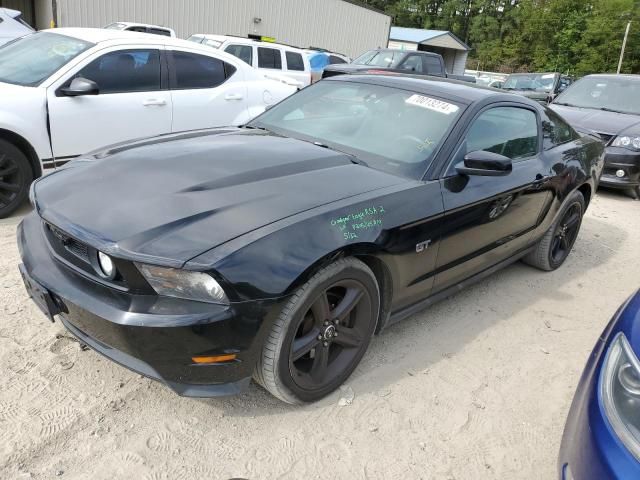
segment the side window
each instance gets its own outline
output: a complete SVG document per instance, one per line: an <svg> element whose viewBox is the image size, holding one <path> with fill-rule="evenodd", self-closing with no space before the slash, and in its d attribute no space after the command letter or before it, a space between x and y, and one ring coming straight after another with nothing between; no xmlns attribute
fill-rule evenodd
<svg viewBox="0 0 640 480"><path fill-rule="evenodd" d="M226 52L240 59L249 65L252 65L253 57L253 47L248 45L230 45L225 48L225 52Z"/></svg>
<svg viewBox="0 0 640 480"><path fill-rule="evenodd" d="M424 59L424 66L427 68L425 73L435 75L442 75L444 74L441 63L439 58L425 55L423 61Z"/></svg>
<svg viewBox="0 0 640 480"><path fill-rule="evenodd" d="M305 71L304 65L303 56L299 53L287 51L285 53L286 57L287 67L288 70L297 71Z"/></svg>
<svg viewBox="0 0 640 480"><path fill-rule="evenodd" d="M578 134L557 114L552 109L546 109L546 118L542 117L543 143L544 150L548 150L557 146L570 142L579 138Z"/></svg>
<svg viewBox="0 0 640 480"><path fill-rule="evenodd" d="M535 113L529 109L514 107L496 107L482 113L473 123L466 136L466 153L482 150L499 154L512 159L526 158L537 153L538 127Z"/></svg>
<svg viewBox="0 0 640 480"><path fill-rule="evenodd" d="M136 26L131 26L126 29L126 31L130 31L137 32L145 33L147 32L147 28L146 27Z"/></svg>
<svg viewBox="0 0 640 480"><path fill-rule="evenodd" d="M405 60L399 67L402 70L406 70L411 72L415 72L422 73L423 71L423 64L421 55L409 55Z"/></svg>
<svg viewBox="0 0 640 480"><path fill-rule="evenodd" d="M281 60L281 54L279 50L275 49L262 47L258 47L258 68L277 69L282 69Z"/></svg>
<svg viewBox="0 0 640 480"><path fill-rule="evenodd" d="M225 80L235 72L235 67L226 63L221 60L212 57L179 51L172 51L173 67L171 89L190 89L213 88L225 82Z"/></svg>
<svg viewBox="0 0 640 480"><path fill-rule="evenodd" d="M339 57L334 55L330 55L329 58L329 63L332 64L343 64L347 63L345 60Z"/></svg>
<svg viewBox="0 0 640 480"><path fill-rule="evenodd" d="M153 28L149 28L148 31L148 33L153 34L170 37L172 35L171 34L168 30L162 29Z"/></svg>
<svg viewBox="0 0 640 480"><path fill-rule="evenodd" d="M160 55L158 50L124 50L106 54L93 61L78 73L75 77L84 77L97 83L100 94L105 94L161 90L161 78Z"/></svg>

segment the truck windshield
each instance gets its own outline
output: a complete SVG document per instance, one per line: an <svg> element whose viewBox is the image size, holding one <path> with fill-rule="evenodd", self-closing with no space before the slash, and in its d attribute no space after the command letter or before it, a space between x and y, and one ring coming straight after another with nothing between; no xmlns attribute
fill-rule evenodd
<svg viewBox="0 0 640 480"><path fill-rule="evenodd" d="M95 44L55 33L43 32L37 32L0 47L0 82L8 83L23 86L36 86L46 79L78 55Z"/></svg>
<svg viewBox="0 0 640 480"><path fill-rule="evenodd" d="M537 74L533 74L513 74L508 76L502 88L506 90L533 90L550 92L554 86L555 80L555 73L543 73Z"/></svg>
<svg viewBox="0 0 640 480"><path fill-rule="evenodd" d="M304 89L271 108L247 126L255 128L261 128L277 134L309 142L351 155L354 163L364 163L373 168L406 177L417 179L422 177L445 135L457 120L463 108L452 101L427 94L384 86L346 81L323 81Z"/></svg>
<svg viewBox="0 0 640 480"><path fill-rule="evenodd" d="M397 64L405 52L385 50L380 50L378 51L371 51L362 55L352 62L353 64L360 65L367 65L381 67L390 67L393 65Z"/></svg>

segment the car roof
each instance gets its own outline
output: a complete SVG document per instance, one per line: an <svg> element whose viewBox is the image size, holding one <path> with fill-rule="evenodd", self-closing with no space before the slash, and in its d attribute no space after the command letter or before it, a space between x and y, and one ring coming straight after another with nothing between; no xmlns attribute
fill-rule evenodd
<svg viewBox="0 0 640 480"><path fill-rule="evenodd" d="M304 49L289 45L273 42L266 42L244 37L228 35L207 34L199 33L195 33L191 36L201 36L207 39L215 40L223 42L232 42L244 45L252 45L276 48L304 53Z"/></svg>
<svg viewBox="0 0 640 480"><path fill-rule="evenodd" d="M640 80L640 75L636 74L593 74L582 77L584 78L593 78L591 77L598 78L624 78L632 80Z"/></svg>
<svg viewBox="0 0 640 480"><path fill-rule="evenodd" d="M382 74L352 74L329 77L321 81L348 81L373 84L409 90L420 93L437 95L454 100L467 105L493 97L497 100L504 101L510 101L540 107L538 103L523 96L509 93L503 91L466 82L435 77L408 75Z"/></svg>
<svg viewBox="0 0 640 480"><path fill-rule="evenodd" d="M106 42L116 45L129 43L158 45L159 44L170 46L178 46L191 49L197 49L206 52L211 52L210 47L174 37L162 36L141 32L136 32L98 28L55 28L41 31L45 32L63 35L75 38L96 44Z"/></svg>

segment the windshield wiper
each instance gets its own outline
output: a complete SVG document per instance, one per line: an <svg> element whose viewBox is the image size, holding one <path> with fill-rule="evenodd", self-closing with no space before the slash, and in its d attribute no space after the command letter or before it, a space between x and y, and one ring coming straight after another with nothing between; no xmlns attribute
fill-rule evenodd
<svg viewBox="0 0 640 480"><path fill-rule="evenodd" d="M630 112L621 111L613 109L606 107L598 107L598 110L609 112L625 114Z"/></svg>
<svg viewBox="0 0 640 480"><path fill-rule="evenodd" d="M352 163L368 167L367 163L354 155L340 150L334 147L332 147L324 143L317 141L309 141L314 145L324 148L336 151L345 155L349 157L349 158Z"/></svg>
<svg viewBox="0 0 640 480"><path fill-rule="evenodd" d="M572 107L583 108L576 105L562 102L553 102L554 105L558 105Z"/></svg>
<svg viewBox="0 0 640 480"><path fill-rule="evenodd" d="M267 128L255 125L246 124L244 125L240 125L239 128L250 129L255 129L270 132Z"/></svg>

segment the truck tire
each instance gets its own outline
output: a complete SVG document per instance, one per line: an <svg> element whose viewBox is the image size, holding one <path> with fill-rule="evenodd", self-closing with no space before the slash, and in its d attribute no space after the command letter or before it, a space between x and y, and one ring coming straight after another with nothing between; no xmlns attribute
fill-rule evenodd
<svg viewBox="0 0 640 480"><path fill-rule="evenodd" d="M0 218L5 218L15 211L23 202L27 197L29 191L30 185L33 180L33 173L28 159L23 152L14 145L4 140L0 139Z"/></svg>

